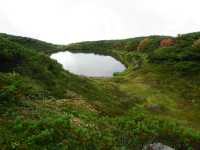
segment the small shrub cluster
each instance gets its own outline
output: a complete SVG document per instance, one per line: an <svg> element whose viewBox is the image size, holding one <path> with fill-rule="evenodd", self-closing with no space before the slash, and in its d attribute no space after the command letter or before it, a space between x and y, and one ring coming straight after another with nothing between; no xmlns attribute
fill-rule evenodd
<svg viewBox="0 0 200 150"><path fill-rule="evenodd" d="M7 105L14 103L16 103L20 100L24 99L25 95L25 89L22 82L21 78L18 74L12 73L4 74L0 73L0 104Z"/></svg>

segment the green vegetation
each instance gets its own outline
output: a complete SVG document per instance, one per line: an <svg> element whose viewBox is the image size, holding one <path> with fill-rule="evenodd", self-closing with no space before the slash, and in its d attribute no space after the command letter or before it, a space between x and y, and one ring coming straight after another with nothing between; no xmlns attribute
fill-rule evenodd
<svg viewBox="0 0 200 150"><path fill-rule="evenodd" d="M176 37L162 36L156 36L142 37L120 40L85 42L71 44L66 46L62 45L55 45L32 39L13 36L4 34L0 34L0 138L0 145L1 149L31 149L35 150L52 149L117 149L136 149L140 150L146 144L154 142L160 142L180 150L196 150L200 149L200 52L200 33L190 33ZM125 64L127 68L124 72L115 74L113 78L93 78L77 76L67 71L63 70L62 66L55 61L49 58L49 54L66 50L77 52L94 53L111 55Z"/></svg>
<svg viewBox="0 0 200 150"><path fill-rule="evenodd" d="M52 50L58 49L59 46L57 45L53 45L55 44L48 43L34 39L30 38L23 37L17 36L12 36L7 34L1 33L0 32L0 37L11 42L18 44L24 47L24 48L31 49L35 51L41 52L45 51L43 52L47 53Z"/></svg>

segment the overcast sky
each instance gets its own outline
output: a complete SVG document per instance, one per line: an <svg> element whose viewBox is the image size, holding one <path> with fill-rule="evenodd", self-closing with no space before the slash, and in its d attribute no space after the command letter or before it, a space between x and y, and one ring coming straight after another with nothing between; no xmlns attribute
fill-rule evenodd
<svg viewBox="0 0 200 150"><path fill-rule="evenodd" d="M0 32L36 38L45 41L60 44L65 44L73 42L90 40L113 39L127 38L132 37L157 34L155 35L176 35L179 33L184 33L198 31L200 30L200 21L199 17L200 13L200 0L0 0Z"/></svg>

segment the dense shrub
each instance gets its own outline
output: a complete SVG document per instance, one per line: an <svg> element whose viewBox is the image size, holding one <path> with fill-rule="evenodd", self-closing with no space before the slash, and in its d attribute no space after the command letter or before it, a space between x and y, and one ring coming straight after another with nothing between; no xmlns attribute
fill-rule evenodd
<svg viewBox="0 0 200 150"><path fill-rule="evenodd" d="M182 47L183 49L183 47L192 46L192 45L194 42L195 41L199 39L200 37L200 32L196 32L196 33L183 34L179 34L177 38L176 37L176 42L178 47Z"/></svg>
<svg viewBox="0 0 200 150"><path fill-rule="evenodd" d="M0 74L0 104L5 104L18 103L18 101L24 99L25 95L25 90L26 90L24 86L23 85L21 77L17 74L13 73L9 73L7 74Z"/></svg>
<svg viewBox="0 0 200 150"><path fill-rule="evenodd" d="M170 64L172 68L174 68L175 71L187 73L195 72L199 72L200 70L199 65L200 57L199 38L200 34L198 33L190 33L192 34L180 35L176 38L176 42L175 44L170 40L165 41L163 44L166 45L166 41L170 46L168 47L162 47L155 49L154 50L149 56L150 62L162 64Z"/></svg>
<svg viewBox="0 0 200 150"><path fill-rule="evenodd" d="M87 112L78 110L74 110L71 108L66 108L64 113L57 114L57 111L55 112L49 109L44 109L52 116L46 116L45 113L39 114L43 116L36 120L26 119L25 121L22 117L17 117L14 122L7 127L11 133L15 133L13 137L15 140L15 145L13 144L11 139L4 138L3 143L11 143L7 145L7 150L13 146L19 149L25 147L28 149L91 149L95 150L102 149L117 149L121 148L130 149L141 150L143 146L149 143L154 142L161 142L177 149L184 150L191 148L195 149L199 149L200 139L200 133L193 130L193 129L184 127L179 123L174 120L170 119L155 118L140 109L134 109L129 116L121 116L113 118L100 116ZM73 117L78 117L81 123L77 125L73 121Z"/></svg>

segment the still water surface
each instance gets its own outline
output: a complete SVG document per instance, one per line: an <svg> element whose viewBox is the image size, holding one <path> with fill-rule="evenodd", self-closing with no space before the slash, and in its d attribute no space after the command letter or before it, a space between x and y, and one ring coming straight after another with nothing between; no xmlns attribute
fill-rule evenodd
<svg viewBox="0 0 200 150"><path fill-rule="evenodd" d="M51 58L56 60L61 64L63 65L63 68L75 74L80 75L95 77L110 77L116 72L123 72L121 71L125 70L125 66L120 62L114 58L110 56L99 55L91 53L73 53L66 51L65 52L61 52L55 53L51 55Z"/></svg>

